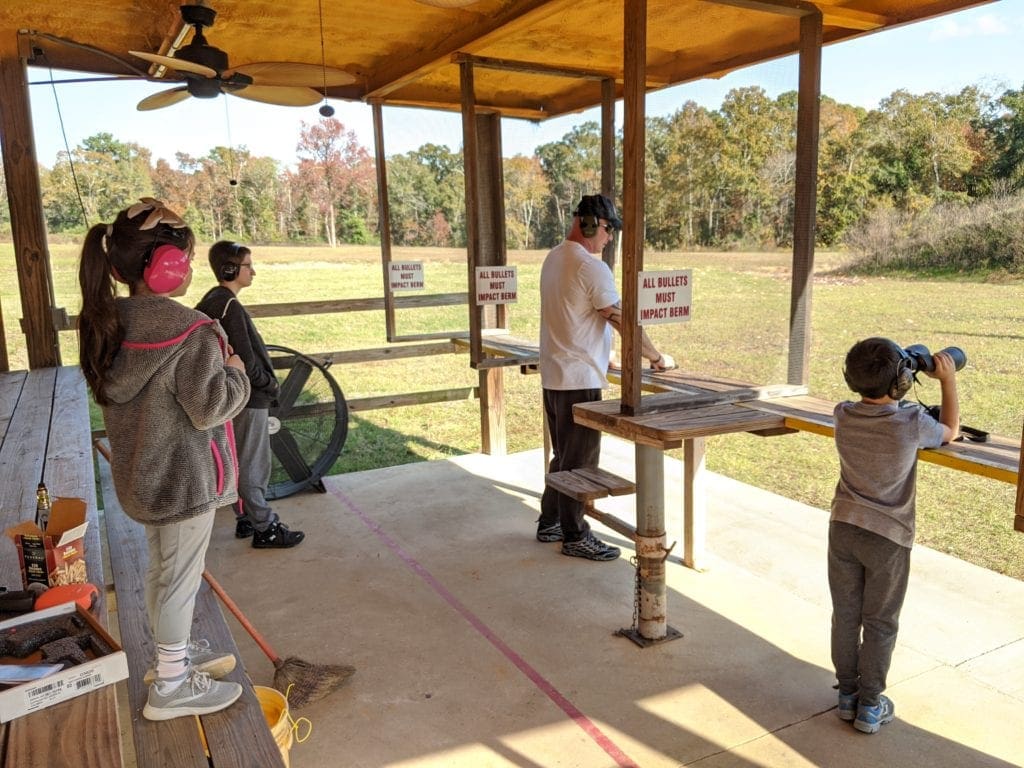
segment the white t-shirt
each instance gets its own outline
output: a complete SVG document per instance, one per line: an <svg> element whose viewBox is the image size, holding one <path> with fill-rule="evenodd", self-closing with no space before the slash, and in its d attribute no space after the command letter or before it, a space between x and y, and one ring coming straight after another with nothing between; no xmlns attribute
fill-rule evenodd
<svg viewBox="0 0 1024 768"><path fill-rule="evenodd" d="M620 300L611 271L605 263L591 254L581 244L566 240L549 252L542 266L540 280L541 304L540 353L540 370L543 389L566 390L608 388L607 373L611 344L612 328L598 310L614 305Z"/></svg>

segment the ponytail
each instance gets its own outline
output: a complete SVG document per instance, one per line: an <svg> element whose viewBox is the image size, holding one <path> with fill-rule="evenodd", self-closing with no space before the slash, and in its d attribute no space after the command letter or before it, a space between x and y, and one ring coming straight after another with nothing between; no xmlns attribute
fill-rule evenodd
<svg viewBox="0 0 1024 768"><path fill-rule="evenodd" d="M123 340L124 333L115 308L116 288L105 241L108 237L108 225L100 223L94 226L87 233L82 249L79 272L79 279L82 295L82 307L78 320L79 354L82 371L97 403L102 406L109 404L105 392L106 374Z"/></svg>

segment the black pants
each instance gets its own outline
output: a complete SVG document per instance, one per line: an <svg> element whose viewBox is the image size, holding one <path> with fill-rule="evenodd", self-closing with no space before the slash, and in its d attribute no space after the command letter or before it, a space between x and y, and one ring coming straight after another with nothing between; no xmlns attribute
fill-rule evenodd
<svg viewBox="0 0 1024 768"><path fill-rule="evenodd" d="M543 389L544 408L552 445L552 458L548 472L565 471L585 467L598 467L600 454L600 432L574 423L572 409L574 404L601 401L601 389L567 390L555 390ZM584 517L582 503L551 488L545 487L541 502L541 515L537 527L544 528L560 522L565 541L578 541L590 528Z"/></svg>

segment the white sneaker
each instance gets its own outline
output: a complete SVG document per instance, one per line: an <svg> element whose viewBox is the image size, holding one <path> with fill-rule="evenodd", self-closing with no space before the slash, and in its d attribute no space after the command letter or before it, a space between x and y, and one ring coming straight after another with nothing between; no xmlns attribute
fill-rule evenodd
<svg viewBox="0 0 1024 768"><path fill-rule="evenodd" d="M147 702L142 713L147 720L161 721L186 716L209 714L227 708L239 698L242 692L242 686L237 683L215 681L208 675L192 670L184 682L177 688L165 695L158 693L156 684L150 686Z"/></svg>
<svg viewBox="0 0 1024 768"><path fill-rule="evenodd" d="M188 648L188 656L191 667L197 671L204 673L215 679L220 679L235 669L237 660L234 654L222 651L212 650L208 641L204 639L190 641ZM143 680L145 684L150 685L157 679L155 668L151 668L146 671Z"/></svg>

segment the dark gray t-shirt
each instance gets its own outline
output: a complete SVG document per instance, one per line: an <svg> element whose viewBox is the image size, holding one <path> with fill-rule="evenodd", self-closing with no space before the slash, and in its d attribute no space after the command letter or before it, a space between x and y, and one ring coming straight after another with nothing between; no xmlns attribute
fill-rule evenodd
<svg viewBox="0 0 1024 768"><path fill-rule="evenodd" d="M917 405L892 403L882 405L848 401L838 403L834 410L835 441L840 460L840 476L831 508L831 520L843 522L869 530L907 548L912 548L915 532L916 465L918 448L936 448L942 444L943 426Z"/></svg>

